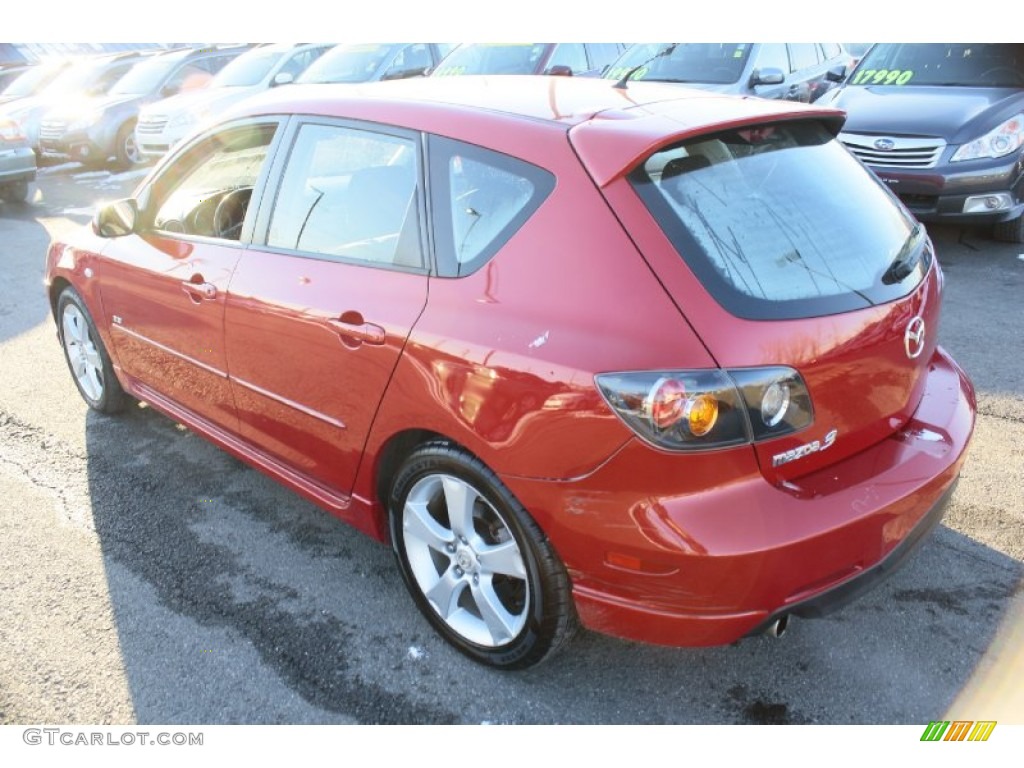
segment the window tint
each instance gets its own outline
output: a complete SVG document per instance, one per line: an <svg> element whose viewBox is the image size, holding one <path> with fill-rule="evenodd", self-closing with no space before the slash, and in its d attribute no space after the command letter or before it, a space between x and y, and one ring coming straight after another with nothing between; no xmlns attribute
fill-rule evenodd
<svg viewBox="0 0 1024 768"><path fill-rule="evenodd" d="M165 232L231 240L239 239L249 200L262 170L276 125L248 125L231 129L201 142L168 167L152 186L153 202L146 209L153 210L152 227Z"/></svg>
<svg viewBox="0 0 1024 768"><path fill-rule="evenodd" d="M352 260L377 264L417 268L423 266L416 192L419 174L415 142L408 138L341 126L306 124L299 131L289 156L271 219L267 246L302 252L337 260Z"/></svg>
<svg viewBox="0 0 1024 768"><path fill-rule="evenodd" d="M792 60L793 71L800 71L809 68L815 67L819 62L819 56L817 48L814 43L790 43L789 47Z"/></svg>
<svg viewBox="0 0 1024 768"><path fill-rule="evenodd" d="M630 179L676 248L715 298L734 315L757 319L802 317L832 314L903 297L920 282L930 260L921 230L885 188L816 122L753 127L698 139L655 153Z"/></svg>
<svg viewBox="0 0 1024 768"><path fill-rule="evenodd" d="M438 137L431 137L430 149L434 228L438 247L439 270L446 276L464 275L475 271L494 255L530 217L554 187L554 178L546 171L523 161L478 147Z"/></svg>
<svg viewBox="0 0 1024 768"><path fill-rule="evenodd" d="M568 66L574 74L587 72L590 68L588 64L584 47L582 43L561 43L556 46L547 64L546 71L555 66Z"/></svg>

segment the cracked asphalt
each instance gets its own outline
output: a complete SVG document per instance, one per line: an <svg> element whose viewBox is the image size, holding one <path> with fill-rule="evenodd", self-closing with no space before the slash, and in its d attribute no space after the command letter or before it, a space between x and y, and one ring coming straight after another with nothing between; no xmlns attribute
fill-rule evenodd
<svg viewBox="0 0 1024 768"><path fill-rule="evenodd" d="M931 227L947 280L940 339L972 377L979 393L978 427L967 464L943 525L904 568L868 596L824 620L794 622L782 640L756 636L719 649L670 649L638 645L583 632L561 655L535 670L510 674L482 669L446 646L422 619L405 592L389 549L371 541L157 413L142 406L113 419L89 412L75 390L58 347L41 286L44 253L49 237L86 222L97 201L127 195L142 173L88 173L72 164L42 170L29 205L0 208L0 480L0 724L368 723L919 724L957 718L1024 724L1024 301L1024 246L997 245L976 232Z"/></svg>

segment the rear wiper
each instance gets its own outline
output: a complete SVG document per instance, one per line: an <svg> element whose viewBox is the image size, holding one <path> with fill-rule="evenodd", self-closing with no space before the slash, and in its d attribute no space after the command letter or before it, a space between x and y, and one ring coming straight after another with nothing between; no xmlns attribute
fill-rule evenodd
<svg viewBox="0 0 1024 768"><path fill-rule="evenodd" d="M623 77L615 83L614 88L626 90L627 83L635 73L646 66L659 57L672 55L679 43L673 43L668 45L643 62L627 71Z"/></svg>
<svg viewBox="0 0 1024 768"><path fill-rule="evenodd" d="M881 278L881 282L886 285L890 285L899 283L910 275L919 262L922 254L921 237L923 231L921 225L917 223Z"/></svg>

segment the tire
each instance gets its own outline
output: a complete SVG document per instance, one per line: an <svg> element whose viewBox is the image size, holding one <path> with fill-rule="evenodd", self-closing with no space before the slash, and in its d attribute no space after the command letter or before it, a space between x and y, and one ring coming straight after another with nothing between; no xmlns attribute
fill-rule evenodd
<svg viewBox="0 0 1024 768"><path fill-rule="evenodd" d="M118 168L128 169L142 164L143 158L140 152L134 135L135 123L128 123L120 128L117 135L115 147L115 163Z"/></svg>
<svg viewBox="0 0 1024 768"><path fill-rule="evenodd" d="M542 532L496 475L474 456L446 442L429 442L412 453L397 473L389 500L392 541L403 578L419 610L447 641L475 661L500 669L524 669L548 659L570 639L577 626L568 574Z"/></svg>
<svg viewBox="0 0 1024 768"><path fill-rule="evenodd" d="M23 180L6 184L0 187L0 199L9 204L22 204L27 201L29 190L29 186L28 182Z"/></svg>
<svg viewBox="0 0 1024 768"><path fill-rule="evenodd" d="M91 409L108 414L117 413L124 408L127 398L115 374L108 354L103 345L92 319L81 298L73 288L67 287L60 295L57 306L58 331L67 364L80 394Z"/></svg>
<svg viewBox="0 0 1024 768"><path fill-rule="evenodd" d="M1024 242L1024 214L1016 218L1009 221L997 223L993 225L993 238L998 241L1019 244Z"/></svg>

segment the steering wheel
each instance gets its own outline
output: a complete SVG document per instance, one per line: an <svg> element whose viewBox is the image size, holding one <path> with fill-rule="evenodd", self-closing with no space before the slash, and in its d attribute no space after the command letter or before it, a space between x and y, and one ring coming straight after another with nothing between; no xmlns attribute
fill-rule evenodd
<svg viewBox="0 0 1024 768"><path fill-rule="evenodd" d="M213 215L213 235L220 238L234 240L239 239L247 208L252 192L252 187L243 187L226 192L221 198Z"/></svg>
<svg viewBox="0 0 1024 768"><path fill-rule="evenodd" d="M185 216L184 223L185 231L192 235L210 236L214 235L214 215L218 202L216 198L205 198L191 211Z"/></svg>

